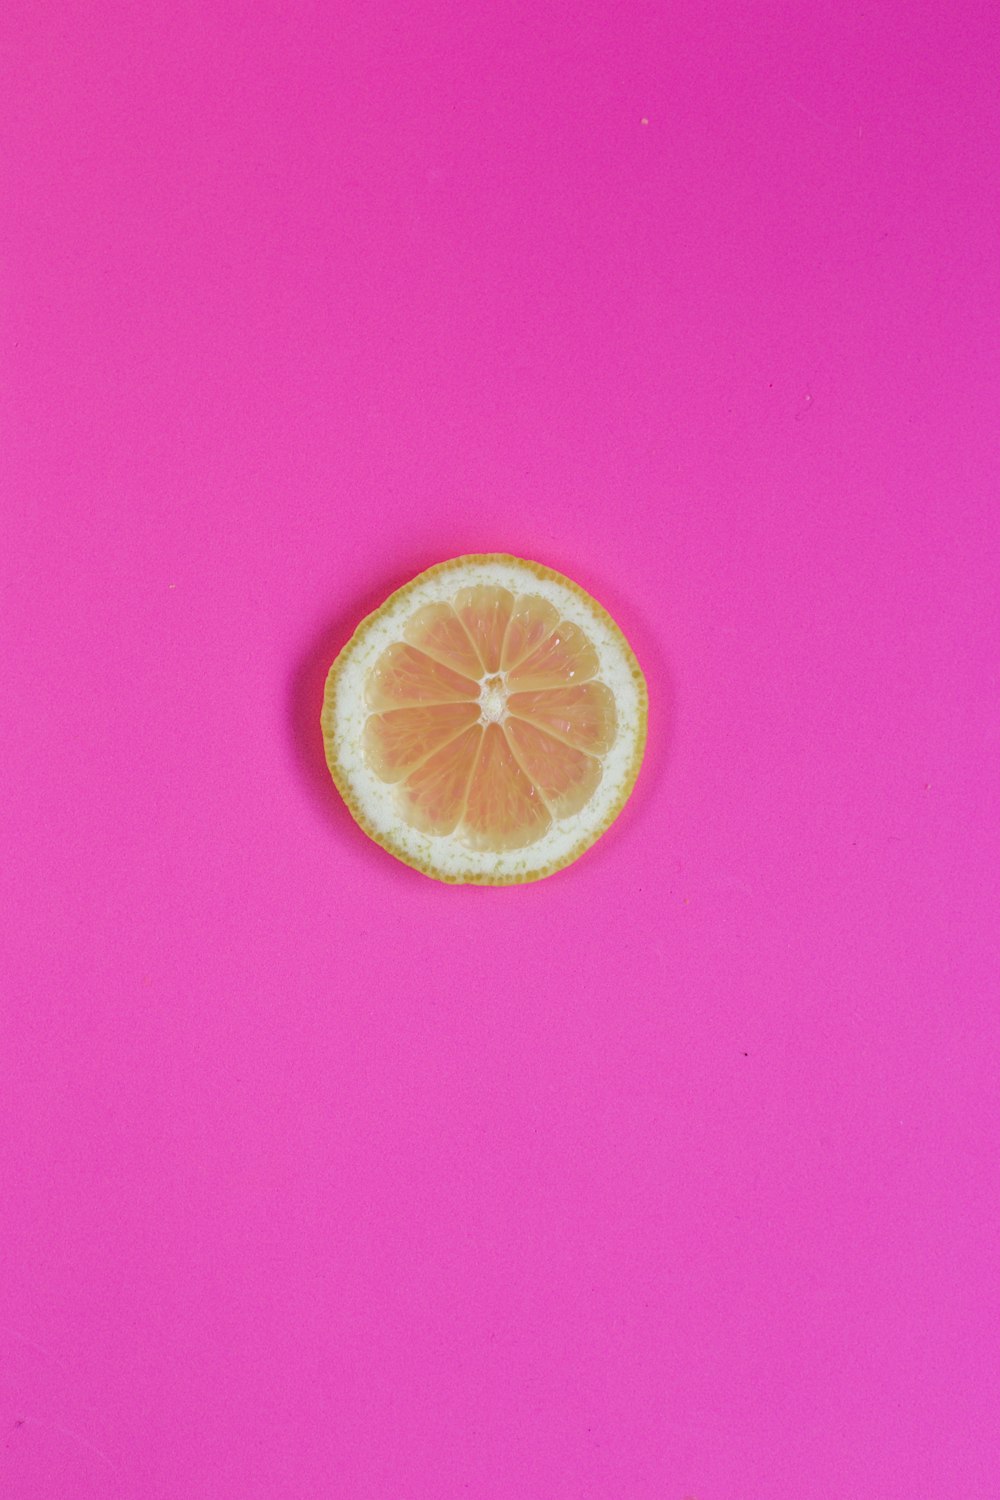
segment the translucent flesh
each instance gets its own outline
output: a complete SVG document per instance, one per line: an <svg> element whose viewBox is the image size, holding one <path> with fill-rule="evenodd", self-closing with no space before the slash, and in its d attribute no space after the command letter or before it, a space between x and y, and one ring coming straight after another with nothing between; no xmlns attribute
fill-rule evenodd
<svg viewBox="0 0 1000 1500"><path fill-rule="evenodd" d="M400 784L398 792L403 813L412 825L425 832L440 835L452 833L463 815L471 775L483 736L483 728L477 724L462 733L428 758Z"/></svg>
<svg viewBox="0 0 1000 1500"><path fill-rule="evenodd" d="M549 735L529 722L510 716L503 727L514 755L529 779L542 795L556 816L565 817L580 810L593 794L601 778L602 768L598 759Z"/></svg>
<svg viewBox="0 0 1000 1500"><path fill-rule="evenodd" d="M367 684L367 698L370 709L379 710L403 707L418 707L471 700L478 696L478 683L457 673L411 645L399 642L388 647L371 669Z"/></svg>
<svg viewBox="0 0 1000 1500"><path fill-rule="evenodd" d="M482 668L479 658L468 633L450 605L442 602L426 605L415 612L404 626L404 637L411 644L455 671L475 680L481 676Z"/></svg>
<svg viewBox="0 0 1000 1500"><path fill-rule="evenodd" d="M492 674L499 671L504 639L514 606L514 597L508 590L498 587L480 585L460 590L454 601L455 612L464 625L476 650L485 672Z"/></svg>
<svg viewBox="0 0 1000 1500"><path fill-rule="evenodd" d="M527 595L517 599L508 627L502 650L502 668L509 672L515 668L547 638L559 625L559 615L553 605L539 596Z"/></svg>
<svg viewBox="0 0 1000 1500"><path fill-rule="evenodd" d="M370 712L364 728L364 750L369 766L382 781L395 784L400 813L413 827L437 836L455 834L470 847L500 852L526 847L541 837L556 818L571 817L585 805L601 780L601 760L616 738L616 718L613 694L597 677L599 660L583 629L560 618L554 606L538 595L515 596L501 587L477 586L459 590L452 602L423 606L405 622L403 639L386 648L370 670L365 690ZM493 720L497 691L505 700L499 722L486 722L484 708ZM481 684L488 678L490 686L481 698Z"/></svg>
<svg viewBox="0 0 1000 1500"><path fill-rule="evenodd" d="M366 757L373 770L383 781L394 782L402 779L461 732L477 722L479 709L476 703L455 703L421 707L406 707L370 715L366 722L364 733L364 745Z"/></svg>
<svg viewBox="0 0 1000 1500"><path fill-rule="evenodd" d="M614 741L617 726L614 699L606 685L598 681L591 681L560 688L511 694L507 704L510 715L527 720L554 737L578 749L594 755L606 754Z"/></svg>
<svg viewBox="0 0 1000 1500"><path fill-rule="evenodd" d="M516 761L504 732L498 724L490 724L485 731L482 746L469 789L463 826L467 842L474 848L505 850L522 848L536 841L552 823L551 815L539 792Z"/></svg>
<svg viewBox="0 0 1000 1500"><path fill-rule="evenodd" d="M599 668L597 656L590 642L579 627L564 621L558 624L555 630L518 665L509 671L510 691L520 691L562 687L566 685L587 680L595 676Z"/></svg>

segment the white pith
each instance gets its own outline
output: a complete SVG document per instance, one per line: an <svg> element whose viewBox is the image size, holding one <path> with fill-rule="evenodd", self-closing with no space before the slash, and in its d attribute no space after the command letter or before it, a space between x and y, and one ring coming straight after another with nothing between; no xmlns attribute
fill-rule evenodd
<svg viewBox="0 0 1000 1500"><path fill-rule="evenodd" d="M485 725L492 723L502 723L507 716L507 683L506 672L483 676L479 681L480 691L479 699L481 709L479 721Z"/></svg>
<svg viewBox="0 0 1000 1500"><path fill-rule="evenodd" d="M345 788L370 830L403 858L445 879L519 881L567 860L614 817L635 774L637 748L645 729L645 690L632 655L617 629L584 595L557 576L543 575L516 559L501 557L464 562L419 576L373 620L364 622L338 658L324 710L324 723ZM593 644L600 665L596 677L613 692L617 714L617 734L612 747L602 758L602 780L584 807L566 818L555 818L543 836L526 848L501 852L472 849L463 841L461 827L452 835L432 836L413 828L401 815L394 786L379 779L368 764L363 749L363 729L370 712L365 691L369 670L388 646L402 639L405 622L416 610L429 603L450 602L461 589L481 584L504 587L513 593L540 596L552 603L562 618L578 626ZM480 678L480 722L502 722L506 715L506 680L498 671Z"/></svg>

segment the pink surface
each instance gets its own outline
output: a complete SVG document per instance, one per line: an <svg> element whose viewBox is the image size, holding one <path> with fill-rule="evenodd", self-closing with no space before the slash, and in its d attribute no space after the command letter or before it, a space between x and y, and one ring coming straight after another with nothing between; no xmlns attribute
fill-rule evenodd
<svg viewBox="0 0 1000 1500"><path fill-rule="evenodd" d="M2 19L4 800L0 815L3 1015L0 1492L11 1500L334 1497L338 1500L915 1500L1000 1495L997 1262L997 289L996 8L986 4L850 7L602 4L88 4L12 0ZM317 724L325 668L359 615L423 565L479 548L512 550L558 566L601 597L628 631L651 681L651 747L634 801L615 830L573 870L531 889L453 891L406 871L359 835L327 782Z"/></svg>

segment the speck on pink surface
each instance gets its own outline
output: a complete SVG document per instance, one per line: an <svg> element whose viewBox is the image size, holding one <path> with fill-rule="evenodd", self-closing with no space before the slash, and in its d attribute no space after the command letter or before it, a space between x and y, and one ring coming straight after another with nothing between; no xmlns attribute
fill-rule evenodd
<svg viewBox="0 0 1000 1500"><path fill-rule="evenodd" d="M987 1500L1000 1493L997 1034L997 13L992 5L651 4L98 3L10 0L0 20L0 192L3 204L2 711L0 1489L6 1500L686 1500ZM325 668L361 614L412 573L450 554L498 548L541 559L575 577L613 610L651 683L651 746L635 797L617 827L574 868L532 889L453 890L406 871L361 837L328 784L317 726Z"/></svg>

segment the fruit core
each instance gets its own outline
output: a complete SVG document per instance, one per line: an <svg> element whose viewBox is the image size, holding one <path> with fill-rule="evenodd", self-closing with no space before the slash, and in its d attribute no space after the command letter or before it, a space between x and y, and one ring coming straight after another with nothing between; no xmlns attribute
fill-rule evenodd
<svg viewBox="0 0 1000 1500"><path fill-rule="evenodd" d="M503 674L493 677L487 677L483 680L479 697L481 720L485 724L502 722L506 715L507 703L507 691Z"/></svg>

